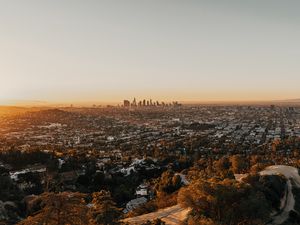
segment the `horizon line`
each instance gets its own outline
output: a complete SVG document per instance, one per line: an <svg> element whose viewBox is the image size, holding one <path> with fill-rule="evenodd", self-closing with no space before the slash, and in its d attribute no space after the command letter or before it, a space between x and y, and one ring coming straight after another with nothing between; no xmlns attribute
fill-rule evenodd
<svg viewBox="0 0 300 225"><path fill-rule="evenodd" d="M72 102L72 101L57 102L55 101L23 100L6 100L2 104L0 100L0 107L66 107L70 106L77 107L105 106L109 105L114 106L119 106L123 105L123 100L117 101L76 101ZM300 98L294 98L296 99L266 100L268 99L262 100L181 100L183 101L177 100L168 100L163 102L170 103L176 101L181 104L188 105L197 104L210 105L219 104L217 105L226 104L277 104L283 103L290 104L300 104ZM158 102L162 102L161 100Z"/></svg>

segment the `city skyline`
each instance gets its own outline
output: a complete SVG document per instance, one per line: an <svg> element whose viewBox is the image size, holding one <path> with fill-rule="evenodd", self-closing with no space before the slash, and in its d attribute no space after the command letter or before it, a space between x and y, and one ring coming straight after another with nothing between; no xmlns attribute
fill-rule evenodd
<svg viewBox="0 0 300 225"><path fill-rule="evenodd" d="M222 1L128 1L124 2L110 1L71 1L49 1L41 2L34 0L23 2L0 2L0 20L5 21L0 32L0 105L84 104L118 103L136 96L142 99L152 98L161 101L200 102L240 102L300 99L300 92L298 85L300 81L298 61L300 54L300 17L298 10L300 3L292 0L288 1Z"/></svg>

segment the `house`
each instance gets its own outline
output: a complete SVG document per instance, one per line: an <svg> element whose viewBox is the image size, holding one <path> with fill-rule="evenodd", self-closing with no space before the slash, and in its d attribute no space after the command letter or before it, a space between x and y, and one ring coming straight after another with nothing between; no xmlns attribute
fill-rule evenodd
<svg viewBox="0 0 300 225"><path fill-rule="evenodd" d="M144 184L142 184L138 186L136 190L136 193L137 197L148 197L149 193L149 189L148 185Z"/></svg>
<svg viewBox="0 0 300 225"><path fill-rule="evenodd" d="M139 197L139 198L134 199L130 201L126 204L126 209L123 210L124 213L127 213L137 208L141 205L146 203L147 202L147 198L143 197Z"/></svg>

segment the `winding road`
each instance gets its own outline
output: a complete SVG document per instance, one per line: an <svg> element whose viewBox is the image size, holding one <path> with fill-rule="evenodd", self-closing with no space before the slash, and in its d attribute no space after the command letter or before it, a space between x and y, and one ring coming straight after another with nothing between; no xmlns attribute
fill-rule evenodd
<svg viewBox="0 0 300 225"><path fill-rule="evenodd" d="M287 186L285 192L285 194L281 201L280 213L273 215L272 222L269 224L278 225L279 225L285 222L289 217L289 215L290 211L294 210L295 204L295 200L294 196L292 192L292 185L291 180L293 180L296 186L300 188L300 177L298 171L298 169L294 167L281 165L276 165L268 167L266 169L260 172L260 175L276 175L280 174L284 176L287 180Z"/></svg>
<svg viewBox="0 0 300 225"><path fill-rule="evenodd" d="M281 200L281 204L279 212L272 215L272 220L271 225L279 225L285 222L289 217L290 211L294 210L295 204L295 199L292 190L292 184L291 179L295 184L296 186L300 188L300 177L297 168L289 166L281 165L276 165L265 168L267 169L260 172L260 175L277 175L282 174L287 180L287 184L284 197ZM135 225L141 224L145 222L154 220L158 218L165 222L168 225L178 225L185 220L190 210L191 209L185 209L178 205L170 207L154 212L135 217L125 219L122 221L130 224Z"/></svg>

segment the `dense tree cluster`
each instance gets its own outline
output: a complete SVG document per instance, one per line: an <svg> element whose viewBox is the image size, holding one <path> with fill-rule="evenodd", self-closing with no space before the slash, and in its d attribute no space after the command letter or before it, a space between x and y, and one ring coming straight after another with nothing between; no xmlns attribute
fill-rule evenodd
<svg viewBox="0 0 300 225"><path fill-rule="evenodd" d="M59 225L72 224L77 225L88 224L89 219L87 215L88 209L85 204L84 195L79 193L73 193L63 192L58 194L52 193L44 193L39 196L41 209L37 212L29 216L24 220L19 223L19 225L44 224L55 224Z"/></svg>
<svg viewBox="0 0 300 225"><path fill-rule="evenodd" d="M200 159L189 172L189 177L192 182L189 186L180 190L178 197L178 201L182 206L191 208L192 210L187 222L189 225L200 224L217 224L222 225L229 224L258 225L263 224L270 219L270 215L273 210L279 210L280 206L280 201L284 194L286 186L286 179L279 175L262 176L256 173L258 169L259 171L265 166L259 157L252 157L247 160L239 155L235 155L230 157L225 156L216 161L208 162ZM239 175L239 173L248 173L248 175L243 177L241 181L236 180L235 175ZM249 165L253 165L250 169Z"/></svg>
<svg viewBox="0 0 300 225"><path fill-rule="evenodd" d="M200 180L181 190L178 197L181 205L185 207L190 207L192 210L190 218L188 220L188 224L202 224L204 220L206 224L259 224L264 224L269 218L272 209L271 205L266 198L263 192L246 183L241 183L234 180L227 179L223 180L217 180L211 179L209 180Z"/></svg>
<svg viewBox="0 0 300 225"><path fill-rule="evenodd" d="M175 172L171 170L168 170L164 172L159 179L159 181L156 185L156 190L159 196L159 194L161 194L165 193L170 194L174 192L180 188L182 183L181 178L178 174L175 174Z"/></svg>
<svg viewBox="0 0 300 225"><path fill-rule="evenodd" d="M0 152L0 161L4 163L6 163L14 167L12 168L14 169L18 169L23 168L29 165L31 165L37 163L41 163L46 164L49 160L51 156L51 154L43 152L38 150L34 150L29 152L23 152L19 150L13 149L12 149L8 152Z"/></svg>
<svg viewBox="0 0 300 225"><path fill-rule="evenodd" d="M33 199L31 204L36 204L36 211L31 213L26 219L18 223L20 225L44 224L55 225L65 225L69 224L76 225L111 225L117 223L120 214L120 210L116 206L111 197L109 191L100 191L92 194L92 201L88 204L88 196L84 194L76 192L72 193L71 192L51 193L44 193L35 199Z"/></svg>

